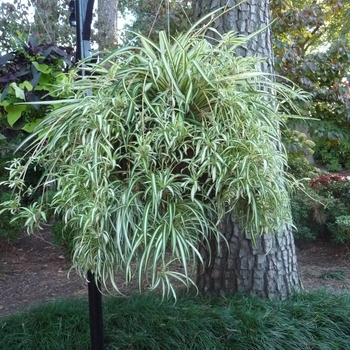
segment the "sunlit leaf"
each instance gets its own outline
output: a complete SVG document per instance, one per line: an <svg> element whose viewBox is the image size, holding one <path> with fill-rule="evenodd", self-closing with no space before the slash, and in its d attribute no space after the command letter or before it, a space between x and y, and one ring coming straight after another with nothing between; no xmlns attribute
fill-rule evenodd
<svg viewBox="0 0 350 350"><path fill-rule="evenodd" d="M50 73L52 69L50 66L44 63L39 63L35 61L32 61L33 66L35 66L35 67L38 71L43 73L46 74Z"/></svg>
<svg viewBox="0 0 350 350"><path fill-rule="evenodd" d="M30 133L35 129L35 127L39 125L39 123L43 120L41 119L35 119L34 121L26 124L22 129L23 130Z"/></svg>
<svg viewBox="0 0 350 350"><path fill-rule="evenodd" d="M26 110L28 106L24 105L7 105L5 108L5 109L7 113L7 120L10 126L12 126L18 121L21 116L22 112Z"/></svg>
<svg viewBox="0 0 350 350"><path fill-rule="evenodd" d="M24 92L22 88L18 87L16 83L11 83L10 85L15 92L16 97L21 99L24 100L25 100L25 97Z"/></svg>
<svg viewBox="0 0 350 350"><path fill-rule="evenodd" d="M26 81L22 82L20 85L19 83L19 88L23 89L23 91L25 87L27 90L28 91L32 91L33 87L31 83L29 81Z"/></svg>

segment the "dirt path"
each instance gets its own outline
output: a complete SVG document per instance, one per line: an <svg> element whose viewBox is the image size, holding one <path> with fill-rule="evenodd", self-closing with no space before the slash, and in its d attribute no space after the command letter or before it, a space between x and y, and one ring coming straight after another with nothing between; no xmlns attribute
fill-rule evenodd
<svg viewBox="0 0 350 350"><path fill-rule="evenodd" d="M29 307L36 304L61 298L87 295L87 283L72 271L68 280L67 274L71 265L61 249L49 243L50 233L44 231L43 236L44 240L34 236L29 236L23 233L15 246L5 246L0 244L0 317ZM335 291L350 290L350 251L346 248L323 242L304 245L298 252L299 265L303 283L305 289L309 290L320 287L328 287Z"/></svg>
<svg viewBox="0 0 350 350"><path fill-rule="evenodd" d="M70 266L70 262L66 259L62 250L48 242L33 236L22 234L18 242L15 246L0 246L0 316L5 315L30 306L34 304L56 299L60 297L78 296L86 294L86 287L84 281L72 271L68 280L67 276ZM49 234L45 232L45 239L50 239Z"/></svg>
<svg viewBox="0 0 350 350"><path fill-rule="evenodd" d="M303 284L305 289L310 290L325 287L337 292L342 291L350 291L350 247L342 246L327 242L315 242L313 243L303 244L303 246L297 249L298 255L299 268Z"/></svg>

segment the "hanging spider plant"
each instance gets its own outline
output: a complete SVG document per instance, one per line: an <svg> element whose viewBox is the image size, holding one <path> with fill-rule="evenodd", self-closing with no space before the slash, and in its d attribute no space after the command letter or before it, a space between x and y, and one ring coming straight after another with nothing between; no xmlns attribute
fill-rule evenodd
<svg viewBox="0 0 350 350"><path fill-rule="evenodd" d="M141 35L137 35L140 47L123 47L111 53L98 64L84 63L72 71L57 89L57 93L73 92L75 98L57 101L62 105L47 116L27 142L30 159L27 164L15 163L11 166L9 185L20 190L12 203L6 203L7 208L20 208L19 215L26 218L26 226L32 230L46 221L46 210L53 209L74 234L73 265L84 278L90 269L105 286L109 280L117 291L114 276L122 270L128 283L135 276L141 286L145 277L151 289L161 285L164 292L175 292L172 284L175 278L188 285L192 282L192 268L202 261L198 247L206 244L209 235L222 239L217 224L225 213L234 211L245 231L253 236L278 231L291 221L287 181L284 172L287 164L285 152L278 151L279 134L278 130L287 110L294 107L292 99L304 97L302 93L271 80L270 76L259 71L261 61L254 57L237 57L235 53L238 46L244 45L249 38L238 37L232 32L225 34L215 46L206 41L202 31L196 33L192 30L170 40L164 32L159 33L159 42L154 42ZM42 165L48 170L39 185L45 193L54 179L57 190L50 203L46 203L45 196L28 208L20 207L20 197L33 190L24 188L23 176L29 163ZM174 263L183 265L183 273L173 269ZM78 76L81 69L89 74L83 77Z"/></svg>

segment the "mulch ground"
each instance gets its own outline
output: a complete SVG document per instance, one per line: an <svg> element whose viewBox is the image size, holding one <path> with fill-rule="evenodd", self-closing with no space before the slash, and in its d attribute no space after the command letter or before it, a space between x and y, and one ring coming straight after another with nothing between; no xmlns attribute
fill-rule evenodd
<svg viewBox="0 0 350 350"><path fill-rule="evenodd" d="M17 243L12 246L0 244L0 317L28 308L35 305L61 298L81 296L87 296L87 283L78 276L73 269L67 279L67 274L71 266L70 262L60 248L50 243L50 232L44 231L41 237L22 233ZM350 291L350 250L346 247L341 247L327 242L318 242L298 247L298 259L301 276L305 290L310 290L325 286L336 292L345 290Z"/></svg>
<svg viewBox="0 0 350 350"><path fill-rule="evenodd" d="M32 235L29 236L23 233L17 243L13 246L6 245L0 246L0 316L6 315L44 301L48 301L63 297L81 296L86 294L86 282L76 275L74 271L70 273L69 278L66 277L71 265L70 262L64 255L62 250L48 241L50 238L49 232L44 234L45 237L40 238Z"/></svg>

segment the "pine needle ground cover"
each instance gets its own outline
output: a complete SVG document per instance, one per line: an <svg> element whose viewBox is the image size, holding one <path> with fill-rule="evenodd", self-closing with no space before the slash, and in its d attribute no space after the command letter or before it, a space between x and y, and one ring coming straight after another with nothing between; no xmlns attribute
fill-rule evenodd
<svg viewBox="0 0 350 350"><path fill-rule="evenodd" d="M298 294L288 301L268 301L237 296L227 299L180 296L176 304L163 300L154 294L138 295L130 297L106 298L104 304L105 342L106 349L148 349L152 350L183 349L221 349L312 350L350 349L350 293L344 293L335 295L325 291L316 292ZM88 307L86 300L64 300L34 308L26 312L0 319L0 349L51 350L80 350L89 349L90 340Z"/></svg>

